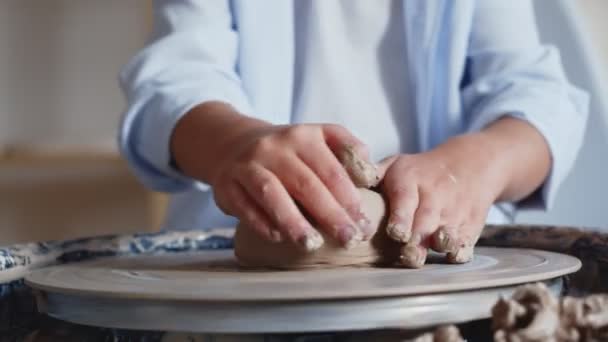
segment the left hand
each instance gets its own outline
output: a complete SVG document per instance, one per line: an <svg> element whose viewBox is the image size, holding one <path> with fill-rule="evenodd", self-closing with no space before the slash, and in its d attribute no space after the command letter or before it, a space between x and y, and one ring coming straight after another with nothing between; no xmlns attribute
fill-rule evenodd
<svg viewBox="0 0 608 342"><path fill-rule="evenodd" d="M393 239L407 243L403 250L402 261L406 266L421 267L426 260L427 248L431 247L440 252L449 252L453 262L464 262L456 254L461 247L470 246L470 253L482 230L490 207L503 191L505 184L504 173L493 159L498 157L491 148L492 144L480 133L455 137L431 151L423 153L393 156L382 161L379 168L382 179L382 191L387 197L390 206L387 228L388 233Z"/></svg>

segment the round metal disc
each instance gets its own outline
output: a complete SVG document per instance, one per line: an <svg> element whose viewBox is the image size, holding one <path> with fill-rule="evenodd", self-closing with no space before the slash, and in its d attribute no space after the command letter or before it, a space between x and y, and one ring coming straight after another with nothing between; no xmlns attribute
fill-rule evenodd
<svg viewBox="0 0 608 342"><path fill-rule="evenodd" d="M509 295L518 284L547 280L556 292L560 285L558 278L579 269L581 265L578 259L562 254L526 249L479 248L472 262L464 265L451 265L432 263L419 270L363 267L294 271L247 271L237 269L231 251L211 251L187 255L144 256L101 260L96 262L53 267L34 272L25 278L29 285L43 292L40 301L44 310L54 317L82 324L121 328L203 332L234 333L327 331L397 327L414 328L443 323L453 323L488 317L492 306L500 294Z"/></svg>
<svg viewBox="0 0 608 342"><path fill-rule="evenodd" d="M473 262L461 265L431 264L419 269L359 267L289 271L244 271L238 269L230 250L208 251L186 255L143 256L102 260L94 263L85 263L46 268L31 274L26 278L29 285L46 291L102 297L141 299L158 299L200 301L262 301L285 300L340 299L413 295L476 289L510 285L551 279L576 271L580 266L580 261L574 257L550 252L527 249L513 249L478 247Z"/></svg>

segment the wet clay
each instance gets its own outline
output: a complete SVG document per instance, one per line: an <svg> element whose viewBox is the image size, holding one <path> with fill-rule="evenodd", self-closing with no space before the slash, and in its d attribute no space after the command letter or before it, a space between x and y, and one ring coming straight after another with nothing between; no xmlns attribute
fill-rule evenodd
<svg viewBox="0 0 608 342"><path fill-rule="evenodd" d="M349 249L340 246L330 237L324 236L325 243L318 249L313 252L308 252L288 242L274 243L261 238L252 230L240 223L237 228L234 239L235 254L239 264L246 267L274 268L283 269L299 269L344 266L364 264L382 265L391 264L399 260L401 244L389 238L385 229L386 204L381 195L371 190L360 188L362 203L362 210L377 231L370 240L363 241ZM323 235L322 230L318 231Z"/></svg>
<svg viewBox="0 0 608 342"><path fill-rule="evenodd" d="M398 264L403 267L420 268L425 264L427 250L419 246L419 242L406 241L400 236L396 236L392 230L387 231L385 219L388 205L380 194L369 189L378 185L380 179L376 165L360 158L352 146L345 146L338 157L354 184L361 192L361 211L370 221L375 233L371 239L353 244L347 248L337 245L334 239L323 235L323 227L316 227L321 236L317 235L315 239L307 240L304 250L289 242L270 242L258 236L253 230L241 223L237 227L234 244L236 258L241 266L261 268L273 268L294 269L343 266L363 264ZM444 243L438 252L447 253L447 263L468 263L473 257L474 242L450 247ZM441 228L437 233L441 240L452 241Z"/></svg>

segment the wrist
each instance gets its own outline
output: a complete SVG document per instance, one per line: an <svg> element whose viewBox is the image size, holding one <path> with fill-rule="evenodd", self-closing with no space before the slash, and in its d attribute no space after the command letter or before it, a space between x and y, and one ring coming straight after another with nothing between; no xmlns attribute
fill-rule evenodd
<svg viewBox="0 0 608 342"><path fill-rule="evenodd" d="M171 152L174 162L183 173L212 185L224 160L234 153L231 153L240 146L239 140L250 132L271 125L266 122L242 114L228 104L217 102L208 102L193 108L180 119L174 128L170 144Z"/></svg>

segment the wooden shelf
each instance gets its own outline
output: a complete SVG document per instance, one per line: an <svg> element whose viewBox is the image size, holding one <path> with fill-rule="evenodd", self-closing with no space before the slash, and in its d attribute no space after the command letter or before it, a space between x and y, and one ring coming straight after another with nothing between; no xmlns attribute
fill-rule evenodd
<svg viewBox="0 0 608 342"><path fill-rule="evenodd" d="M4 198L10 198L10 201L0 201L0 245L19 242L64 239L88 236L141 231L154 231L158 230L164 218L167 202L167 196L145 188L128 170L126 162L113 146L23 145L13 145L0 148L0 192Z"/></svg>
<svg viewBox="0 0 608 342"><path fill-rule="evenodd" d="M101 146L97 145L87 146L55 145L11 145L0 147L0 164L16 164L20 165L27 164L53 164L74 163L103 162L117 163L122 162L122 158L116 149L110 146Z"/></svg>

